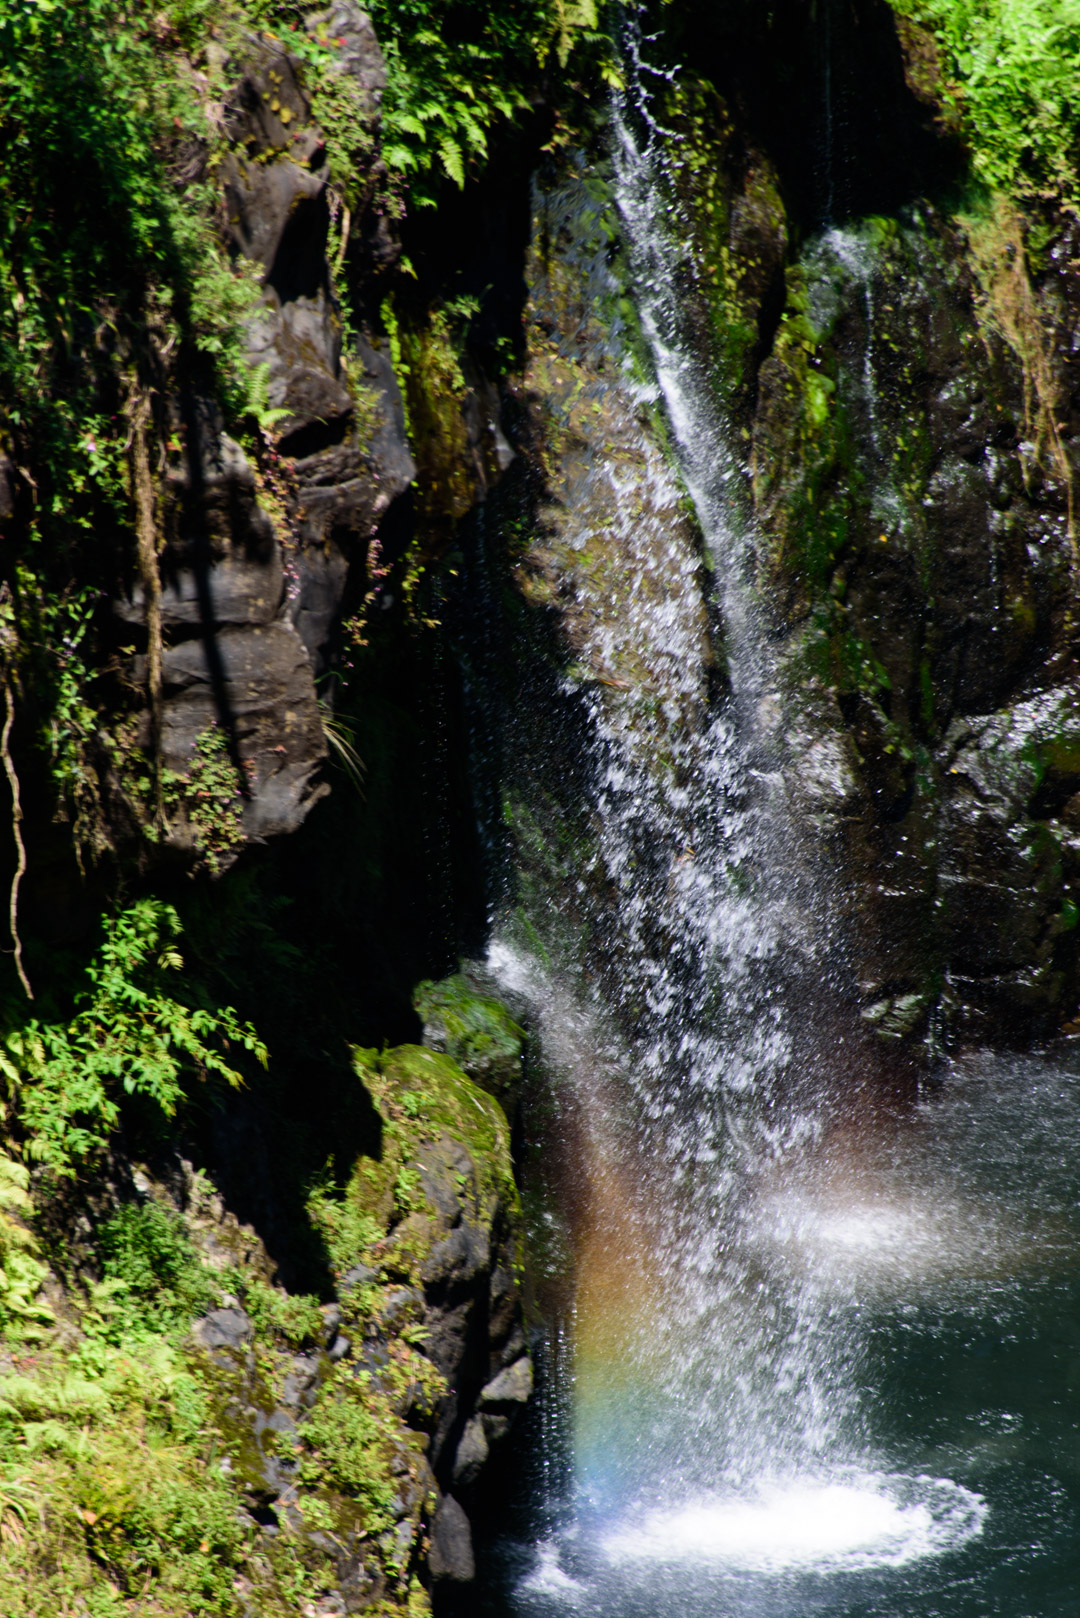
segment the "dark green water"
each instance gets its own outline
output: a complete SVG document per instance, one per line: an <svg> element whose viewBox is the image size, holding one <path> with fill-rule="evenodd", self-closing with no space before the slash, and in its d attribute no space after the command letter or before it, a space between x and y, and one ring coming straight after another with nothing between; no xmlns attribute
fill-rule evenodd
<svg viewBox="0 0 1080 1618"><path fill-rule="evenodd" d="M652 1495L638 1472L626 1492L598 1497L594 1456L575 1455L573 1356L550 1382L530 1430L517 1438L516 1499L484 1557L490 1584L481 1611L520 1618L578 1613L609 1618L1059 1618L1080 1612L1080 1052L1067 1045L1034 1057L973 1057L954 1067L904 1120L858 1152L857 1173L847 1157L824 1191L820 1167L786 1161L749 1217L738 1245L763 1241L773 1286L815 1293L826 1362L840 1340L847 1346L838 1376L858 1375L857 1420L839 1424L836 1453L820 1447L809 1463L778 1478L775 1450L762 1454L760 1479L745 1470L754 1435L743 1431L737 1479L721 1454L695 1454L695 1446L716 1444L716 1423L683 1419L683 1465L664 1450L662 1487ZM762 1329L762 1355L775 1355L771 1314ZM611 1467L618 1472L625 1435L612 1433Z"/></svg>

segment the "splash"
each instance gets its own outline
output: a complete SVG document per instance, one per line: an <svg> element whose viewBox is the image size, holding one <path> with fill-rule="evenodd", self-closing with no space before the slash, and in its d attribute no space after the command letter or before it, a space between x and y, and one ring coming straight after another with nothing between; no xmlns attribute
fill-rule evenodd
<svg viewBox="0 0 1080 1618"><path fill-rule="evenodd" d="M749 1496L698 1502L673 1511L653 1512L640 1521L623 1524L603 1539L603 1552L614 1562L709 1563L744 1572L775 1574L793 1571L831 1573L901 1566L917 1559L954 1550L982 1531L987 1506L980 1496L945 1479L857 1473L821 1479L761 1480Z"/></svg>

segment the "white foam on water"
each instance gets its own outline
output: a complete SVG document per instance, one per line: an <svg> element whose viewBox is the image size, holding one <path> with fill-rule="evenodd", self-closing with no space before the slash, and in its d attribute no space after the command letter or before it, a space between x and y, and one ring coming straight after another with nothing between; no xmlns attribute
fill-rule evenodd
<svg viewBox="0 0 1080 1618"><path fill-rule="evenodd" d="M554 1597L573 1603L579 1596L585 1593L586 1586L566 1573L559 1563L559 1549L553 1541L544 1541L536 1547L537 1557L535 1565L520 1585L521 1591L536 1595Z"/></svg>
<svg viewBox="0 0 1080 1618"><path fill-rule="evenodd" d="M667 1565L714 1564L736 1571L769 1574L792 1572L836 1573L895 1567L957 1549L981 1533L988 1512L984 1498L949 1480L888 1474L858 1473L834 1479L799 1478L761 1481L750 1492L728 1498L704 1499L673 1510L654 1511L637 1521L628 1521L604 1538L602 1549L611 1562L648 1562Z"/></svg>

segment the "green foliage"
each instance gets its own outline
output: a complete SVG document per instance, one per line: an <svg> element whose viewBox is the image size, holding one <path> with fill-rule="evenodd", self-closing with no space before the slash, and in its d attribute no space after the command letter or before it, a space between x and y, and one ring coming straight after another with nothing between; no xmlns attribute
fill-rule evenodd
<svg viewBox="0 0 1080 1618"><path fill-rule="evenodd" d="M212 875L217 875L244 843L243 804L238 773L224 732L215 724L198 736L187 777L169 782L166 803L170 801L170 792L185 806L195 843L205 865Z"/></svg>
<svg viewBox="0 0 1080 1618"><path fill-rule="evenodd" d="M223 139L211 71L198 70L190 53L229 23L231 10L199 0L168 0L152 8L103 0L0 0L0 447L18 467L22 502L2 571L15 597L21 682L33 695L37 732L83 857L103 847L96 770L88 755L104 736L92 691L97 657L92 626L103 592L129 567L134 548L130 464L134 416L140 400L164 397L179 370L222 400L230 417L267 420L265 384L246 364L242 325L259 297L256 274L244 260L230 261L217 232L214 164Z"/></svg>
<svg viewBox="0 0 1080 1618"><path fill-rule="evenodd" d="M295 1347L307 1346L322 1340L326 1327L318 1298L312 1295L288 1294L258 1279L234 1275L235 1288L260 1337L269 1338L278 1335Z"/></svg>
<svg viewBox="0 0 1080 1618"><path fill-rule="evenodd" d="M361 1199L353 1195L339 1196L330 1185L321 1185L314 1188L308 1199L307 1209L313 1225L324 1240L332 1268L340 1275L346 1272L386 1234L384 1224Z"/></svg>
<svg viewBox="0 0 1080 1618"><path fill-rule="evenodd" d="M46 1275L46 1268L35 1255L38 1243L27 1223L34 1212L28 1190L29 1176L25 1166L0 1152L0 1326L22 1325L51 1319L51 1312L35 1300Z"/></svg>
<svg viewBox="0 0 1080 1618"><path fill-rule="evenodd" d="M141 1612L227 1615L235 1611L235 1572L249 1536L237 1514L235 1496L221 1472L204 1464L214 1437L206 1388L185 1362L180 1344L192 1312L205 1307L211 1285L177 1215L157 1203L122 1208L102 1227L101 1244L108 1277L81 1300L71 1295L63 1338L45 1335L34 1354L11 1358L0 1380L0 1609L16 1618L35 1618L43 1612L127 1610L121 1598L139 1596Z"/></svg>
<svg viewBox="0 0 1080 1618"><path fill-rule="evenodd" d="M478 7L469 0L374 0L368 8L387 62L388 82L382 105L383 156L392 173L408 177L414 203L432 204L443 177L463 185L471 163L487 157L489 131L498 121L513 118L529 108L529 93L547 63L565 70L576 47L584 46L604 77L615 75L610 39L597 30L597 0L523 0L510 6ZM335 184L350 202L371 146L353 85L339 67L336 41L326 30L317 6L305 0L246 0L247 19L275 32L305 69L305 86L327 140Z"/></svg>
<svg viewBox="0 0 1080 1618"><path fill-rule="evenodd" d="M252 21L259 20L285 42L291 56L301 64L304 86L311 102L312 112L324 136L337 202L343 199L350 208L365 199L363 190L368 182L374 138L364 94L353 75L342 70L338 49L339 41L329 34L324 18L310 15L312 7L292 0L269 0L269 4L248 3L245 7ZM338 208L332 208L332 234L327 253L331 260L345 251ZM347 297L347 289L339 280L338 295Z"/></svg>
<svg viewBox="0 0 1080 1618"><path fill-rule="evenodd" d="M228 391L242 399L248 386L238 338L238 322L253 304L255 285L229 265L211 225L213 201L203 161L211 136L198 80L176 46L196 32L211 8L186 1L154 12L108 0L0 0L0 128L6 157L0 173L0 385L8 419L22 438L33 433L41 470L49 478L34 516L43 533L63 524L88 525L101 504L120 516L127 501L122 473L128 426L115 406L123 401L123 369L137 362L151 336L159 350L187 342L214 362Z"/></svg>
<svg viewBox="0 0 1080 1618"><path fill-rule="evenodd" d="M0 1047L0 1070L12 1098L17 1128L25 1139L27 1153L62 1173L73 1173L76 1161L103 1144L118 1121L123 1094L146 1097L171 1118L183 1098L185 1077L216 1075L235 1086L243 1081L226 1056L234 1045L266 1064L267 1053L251 1025L241 1022L231 1008L211 1010L170 994L169 977L184 965L176 944L182 928L173 906L145 898L104 923L103 943L85 970L85 982L75 996L76 1012L71 1021L11 1020Z"/></svg>
<svg viewBox="0 0 1080 1618"><path fill-rule="evenodd" d="M393 1422L392 1410L378 1408L382 1402L369 1372L357 1373L354 1366L340 1366L322 1389L317 1403L302 1430L308 1448L300 1464L300 1478L308 1486L327 1481L365 1507L365 1529L374 1534L392 1526L395 1491L386 1467L386 1430Z"/></svg>
<svg viewBox="0 0 1080 1618"><path fill-rule="evenodd" d="M14 1618L36 1618L44 1612L127 1610L121 1596L140 1596L139 1611L224 1615L236 1611L234 1581L247 1536L226 1480L201 1457L210 1438L206 1395L172 1342L144 1330L131 1335L102 1325L114 1312L99 1310L101 1287L81 1317L84 1335L75 1347L51 1345L0 1378L0 1533L5 1547L0 1563L0 1608Z"/></svg>
<svg viewBox="0 0 1080 1618"><path fill-rule="evenodd" d="M394 1529L400 1515L399 1494L401 1477L407 1473L415 1485L420 1479L423 1440L400 1421L404 1406L435 1408L433 1403L446 1384L431 1362L400 1338L390 1342L388 1360L377 1375L346 1362L338 1366L323 1383L315 1405L300 1427L300 1442L294 1446L304 1487L331 1489L357 1504L366 1535L379 1537L382 1562L393 1578L402 1575L402 1546Z"/></svg>
<svg viewBox="0 0 1080 1618"><path fill-rule="evenodd" d="M596 0L521 0L517 4L492 7L472 5L469 0L374 0L369 8L387 59L388 84L383 106L384 155L388 164L411 178L414 201L432 203L442 175L463 186L470 162L486 158L489 131L497 121L512 118L528 108L528 92L544 62L551 56L564 69L578 40L589 44L605 64L610 60L606 41L597 31Z"/></svg>
<svg viewBox="0 0 1080 1618"><path fill-rule="evenodd" d="M947 74L941 90L946 104L959 113L972 145L976 173L989 187L1021 197L1049 190L1074 200L1078 191L1080 50L1080 3L1076 0L890 0L896 10L931 29L942 47Z"/></svg>
<svg viewBox="0 0 1080 1618"><path fill-rule="evenodd" d="M194 1249L178 1213L153 1198L144 1204L124 1204L104 1225L97 1236L105 1277L121 1284L139 1304L142 1317L167 1318L176 1315L190 1317L212 1306L217 1289Z"/></svg>
<svg viewBox="0 0 1080 1618"><path fill-rule="evenodd" d="M219 1299L221 1282L238 1286L260 1329L260 1366L275 1363L274 1336L305 1342L323 1322L315 1299L286 1297L248 1275L217 1275L204 1266L181 1217L166 1203L155 1200L121 1207L99 1230L97 1243L107 1277L83 1298L69 1289L63 1335L41 1332L34 1353L4 1359L0 1390L0 1610L17 1618L64 1612L91 1614L132 1611L163 1618L236 1615L249 1609L274 1618L308 1609L334 1582L334 1566L310 1534L339 1532L339 1499L301 1489L297 1500L304 1526L289 1523L269 1545L242 1507L248 1455L230 1404L236 1385L207 1356L190 1352L190 1319ZM371 1474L358 1480L357 1423L347 1422L339 1444L358 1501L377 1498L382 1511L372 1521L390 1520L395 1478L389 1467L390 1445L400 1430L387 1394L367 1425L376 1427ZM320 1479L338 1473L309 1447L308 1457ZM246 1587L257 1608L237 1598ZM223 1446L230 1456L227 1466L217 1459ZM350 1528L357 1510L348 1506Z"/></svg>

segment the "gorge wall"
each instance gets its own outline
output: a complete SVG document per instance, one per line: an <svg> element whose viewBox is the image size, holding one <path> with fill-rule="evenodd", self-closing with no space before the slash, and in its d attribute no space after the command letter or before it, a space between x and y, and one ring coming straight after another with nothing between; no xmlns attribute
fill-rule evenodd
<svg viewBox="0 0 1080 1618"><path fill-rule="evenodd" d="M490 23L488 88L462 88L410 18L337 0L330 6L168 7L152 19L98 6L86 31L65 15L57 41L4 13L6 64L42 97L3 116L32 195L60 199L40 240L5 190L5 412L0 420L1 617L12 937L4 990L3 1440L16 1482L0 1517L9 1610L264 1612L453 1611L476 1575L468 1514L489 1499L499 1446L531 1393L520 1213L511 1158L525 1034L459 970L503 909L544 912L593 974L622 971L603 921L625 902L596 861L586 894L568 880L598 835L581 794L582 737L607 726L645 770L683 784L686 756L726 700L724 622L649 358L612 177L611 115L627 85L626 41L585 5ZM928 1071L940 1052L1071 1032L1080 997L1080 719L1074 658L1077 258L1071 197L1061 180L992 184L940 17L875 1L702 6L682 0L651 20L645 46L680 297L738 460L730 487L783 678L767 699L788 796L830 863L843 931L836 1025L856 1029L866 1072ZM696 852L673 832L670 846L640 848L640 928L663 931L660 900ZM132 92L129 129L156 120L143 148L111 121L103 41ZM71 114L100 137L84 196L71 194ZM671 629L661 652L639 633L642 613L664 609ZM480 49L452 5L442 49ZM635 522L612 517L610 479L633 492ZM45 1500L40 1526L20 1505L24 1485ZM100 242L102 216L136 220Z"/></svg>

